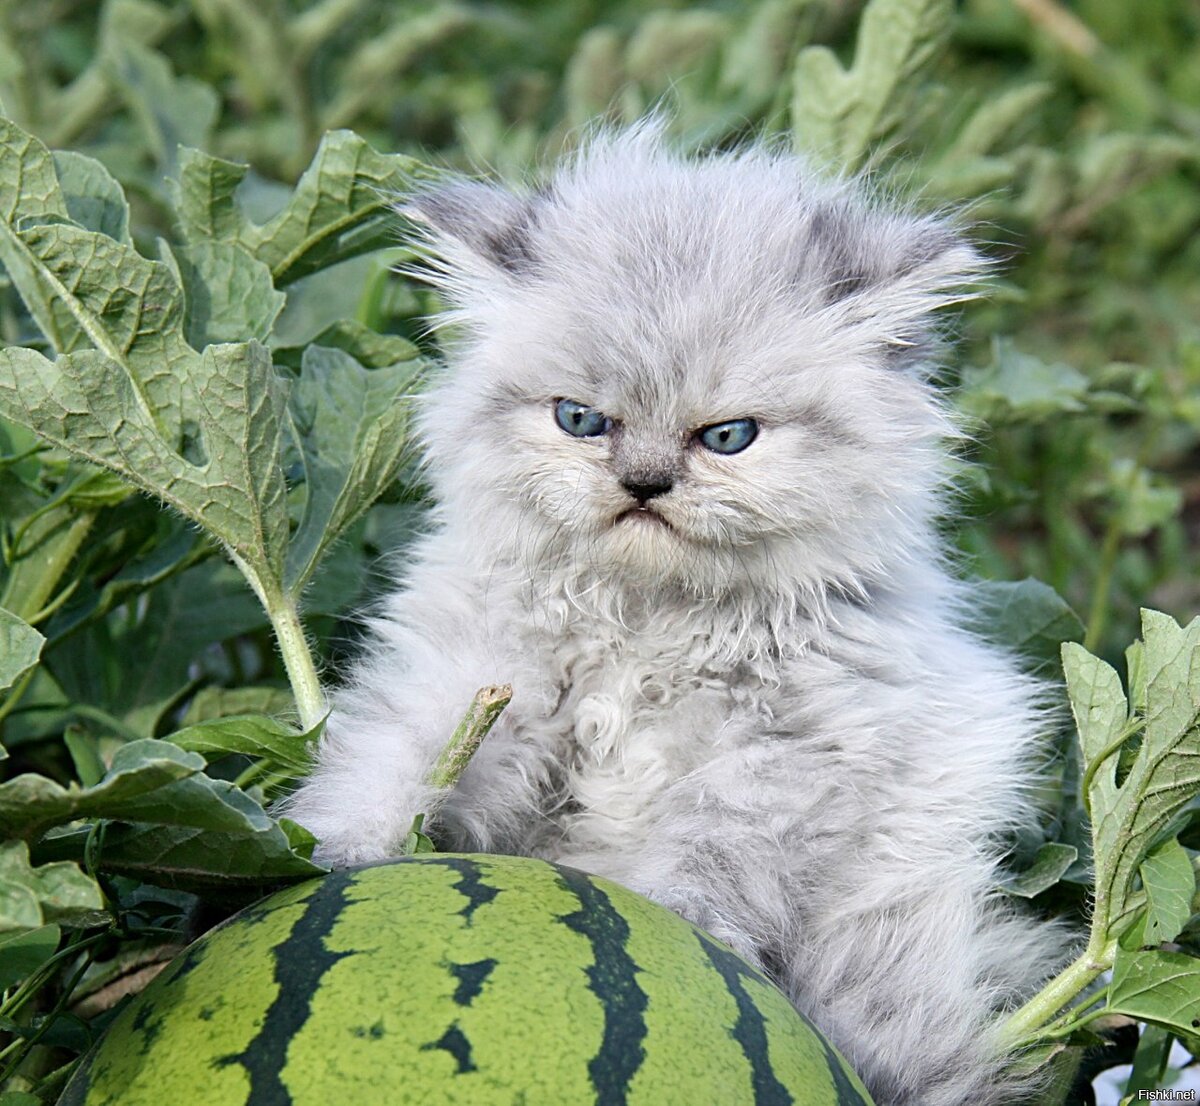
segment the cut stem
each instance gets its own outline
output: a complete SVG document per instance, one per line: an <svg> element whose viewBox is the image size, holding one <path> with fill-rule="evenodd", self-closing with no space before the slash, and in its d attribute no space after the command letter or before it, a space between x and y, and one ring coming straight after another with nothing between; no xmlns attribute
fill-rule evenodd
<svg viewBox="0 0 1200 1106"><path fill-rule="evenodd" d="M507 684L482 687L475 695L464 717L456 729L426 779L428 784L439 789L449 789L455 785L484 738L512 698L512 686Z"/></svg>

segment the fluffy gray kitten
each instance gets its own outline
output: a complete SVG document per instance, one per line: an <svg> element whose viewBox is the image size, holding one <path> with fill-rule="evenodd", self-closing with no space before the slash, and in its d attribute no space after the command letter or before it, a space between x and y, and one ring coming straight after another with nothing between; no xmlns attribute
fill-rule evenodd
<svg viewBox="0 0 1200 1106"><path fill-rule="evenodd" d="M933 312L981 270L980 256L942 220L879 207L858 183L821 180L794 157L758 149L688 160L670 152L653 124L593 139L534 196L466 182L418 199L459 340L421 410L421 432L438 507L398 589L372 621L373 638L336 703L315 770L288 810L317 835L325 862L347 865L396 855L414 814L435 804L423 779L478 686L510 680L514 699L433 822L453 848L536 855L612 878L693 920L770 973L859 1070L881 1106L1010 1104L1018 1092L990 1045L994 1013L1032 991L1060 958L1061 934L1020 915L994 892L1004 835L1031 817L1027 789L1045 715L1041 690L1007 655L964 630L964 593L945 567L934 522L943 506L949 419L927 378Z"/></svg>

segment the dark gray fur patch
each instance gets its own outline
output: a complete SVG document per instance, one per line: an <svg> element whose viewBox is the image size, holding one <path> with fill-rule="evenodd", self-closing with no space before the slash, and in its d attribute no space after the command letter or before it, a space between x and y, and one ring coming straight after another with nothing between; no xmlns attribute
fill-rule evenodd
<svg viewBox="0 0 1200 1106"><path fill-rule="evenodd" d="M439 231L458 240L500 268L515 274L523 274L536 268L536 258L532 243L539 197L524 198L516 196L502 188L475 181L460 181L415 198L413 204Z"/></svg>
<svg viewBox="0 0 1200 1106"><path fill-rule="evenodd" d="M486 253L501 267L516 274L523 274L536 268L536 260L531 241L531 226L534 214L531 207L527 207L516 223L493 233L485 233L481 238Z"/></svg>
<svg viewBox="0 0 1200 1106"><path fill-rule="evenodd" d="M953 230L947 227L928 223L914 225L912 236L906 244L909 248L907 254L903 257L892 275L904 277L953 249L962 242L960 236Z"/></svg>
<svg viewBox="0 0 1200 1106"><path fill-rule="evenodd" d="M884 282L909 275L959 244L961 238L953 229L929 220L913 220L906 230L903 252L897 257L880 252L871 238L874 217L861 218L854 210L832 203L827 203L813 211L808 222L809 247L817 253L827 303L832 304L858 294Z"/></svg>
<svg viewBox="0 0 1200 1106"><path fill-rule="evenodd" d="M863 290L871 281L871 275L861 257L854 240L861 231L853 225L853 216L831 204L827 204L813 211L808 222L809 245L820 257L820 269L825 286L826 302L831 304L852 296Z"/></svg>

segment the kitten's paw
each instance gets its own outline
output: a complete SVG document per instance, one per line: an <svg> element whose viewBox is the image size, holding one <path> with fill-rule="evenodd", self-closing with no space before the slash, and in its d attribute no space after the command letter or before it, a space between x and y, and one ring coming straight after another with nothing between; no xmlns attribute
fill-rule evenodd
<svg viewBox="0 0 1200 1106"><path fill-rule="evenodd" d="M327 815L294 800L275 809L274 814L292 819L311 833L318 840L311 857L314 863L330 868L344 868L383 861L401 854L404 835L395 828L376 819L350 819Z"/></svg>
<svg viewBox="0 0 1200 1106"><path fill-rule="evenodd" d="M664 906L730 947L735 952L754 967L764 969L759 945L752 934L719 909L703 892L691 887L675 887L648 889L633 887L637 891L658 904Z"/></svg>
<svg viewBox="0 0 1200 1106"><path fill-rule="evenodd" d="M345 868L385 861L401 855L401 849L397 847L389 848L385 843L351 838L341 839L334 837L319 838L312 857L313 862L322 866L335 869Z"/></svg>

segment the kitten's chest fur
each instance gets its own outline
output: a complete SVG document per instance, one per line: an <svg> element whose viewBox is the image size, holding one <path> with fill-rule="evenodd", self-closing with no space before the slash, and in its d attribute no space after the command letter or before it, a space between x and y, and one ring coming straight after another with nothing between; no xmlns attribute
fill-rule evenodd
<svg viewBox="0 0 1200 1106"><path fill-rule="evenodd" d="M553 704L547 713L520 721L524 736L558 748L559 798L551 814L569 847L587 848L594 840L608 843L628 837L631 845L644 839L661 813L663 794L673 783L747 737L746 720L769 713L762 696L751 689L756 681L738 666L713 664L706 656L702 635L676 635L652 629L599 633L584 626L557 639L550 650L543 639L539 653L550 672Z"/></svg>

